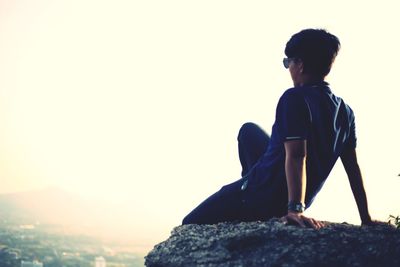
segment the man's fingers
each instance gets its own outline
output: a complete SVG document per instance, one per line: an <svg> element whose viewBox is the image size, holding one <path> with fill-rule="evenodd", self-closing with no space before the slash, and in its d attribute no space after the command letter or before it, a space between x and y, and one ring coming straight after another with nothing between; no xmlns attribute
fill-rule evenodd
<svg viewBox="0 0 400 267"><path fill-rule="evenodd" d="M305 219L303 219L307 225L307 226L317 230L322 228L323 226L324 228L324 224L321 222L312 218L304 217L303 218Z"/></svg>
<svg viewBox="0 0 400 267"><path fill-rule="evenodd" d="M366 223L362 223L363 226L377 226L390 225L389 223L375 220L371 220L370 222Z"/></svg>
<svg viewBox="0 0 400 267"><path fill-rule="evenodd" d="M322 222L321 222L312 218L309 218L305 216L301 215L293 215L289 214L281 218L280 221L286 224L297 225L304 228L307 227L309 227L315 229L319 229L325 226Z"/></svg>
<svg viewBox="0 0 400 267"><path fill-rule="evenodd" d="M307 226L311 227L315 229L317 229L317 226L314 220L315 219L304 217L303 218L303 219L307 225Z"/></svg>
<svg viewBox="0 0 400 267"><path fill-rule="evenodd" d="M320 228L324 227L323 223L319 221L312 218L313 221L316 227L316 229L320 229Z"/></svg>
<svg viewBox="0 0 400 267"><path fill-rule="evenodd" d="M300 222L298 222L300 226L306 228L307 227L305 223L301 220L298 221Z"/></svg>
<svg viewBox="0 0 400 267"><path fill-rule="evenodd" d="M305 229L306 225L303 221L302 218L296 217L290 217L291 220L302 227L304 227Z"/></svg>
<svg viewBox="0 0 400 267"><path fill-rule="evenodd" d="M280 219L281 221L282 222L286 224L293 225L298 225L302 227L306 227L302 220L298 217L287 215L285 216Z"/></svg>
<svg viewBox="0 0 400 267"><path fill-rule="evenodd" d="M316 220L312 218L310 218L310 220L312 223L312 227L315 229L319 229L319 226Z"/></svg>

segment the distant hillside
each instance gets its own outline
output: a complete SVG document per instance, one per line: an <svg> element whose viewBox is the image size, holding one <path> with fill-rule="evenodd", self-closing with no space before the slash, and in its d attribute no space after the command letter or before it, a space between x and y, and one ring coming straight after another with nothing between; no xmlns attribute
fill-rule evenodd
<svg viewBox="0 0 400 267"><path fill-rule="evenodd" d="M78 196L55 187L51 187L39 190L0 195L0 217L3 222L6 221L14 222L22 224L33 224L37 223L46 224L75 225L79 224L90 223L91 219L91 214L90 203L86 202Z"/></svg>
<svg viewBox="0 0 400 267"><path fill-rule="evenodd" d="M129 242L133 242L139 246L148 245L152 235L145 234L136 220L134 205L126 202L123 206L109 203L105 200L97 200L84 198L56 187L50 187L45 189L9 194L4 194L0 195L0 223L19 225L27 224L40 225L52 225L59 229L75 234L81 234L90 235L103 238Z"/></svg>

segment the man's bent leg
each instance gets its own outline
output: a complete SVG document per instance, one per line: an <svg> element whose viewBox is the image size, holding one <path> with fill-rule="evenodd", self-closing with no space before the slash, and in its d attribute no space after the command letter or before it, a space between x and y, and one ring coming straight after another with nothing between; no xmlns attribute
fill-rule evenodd
<svg viewBox="0 0 400 267"><path fill-rule="evenodd" d="M241 194L240 187L243 181L239 180L235 182L222 187L219 191L212 195L204 201L190 213L184 218L182 224L214 224L220 222L230 221L241 220L242 213L242 209Z"/></svg>
<svg viewBox="0 0 400 267"><path fill-rule="evenodd" d="M244 177L251 169L259 159L263 155L267 149L269 144L270 138L258 125L249 122L244 124L241 128L238 135L238 142L239 156L242 167L242 177Z"/></svg>

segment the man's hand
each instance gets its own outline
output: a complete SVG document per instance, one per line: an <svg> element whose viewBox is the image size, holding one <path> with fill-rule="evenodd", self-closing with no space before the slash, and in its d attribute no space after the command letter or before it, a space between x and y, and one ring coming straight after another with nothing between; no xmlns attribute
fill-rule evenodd
<svg viewBox="0 0 400 267"><path fill-rule="evenodd" d="M368 220L362 221L361 225L364 226L381 226L386 225L386 226L390 225L389 223L376 220L372 220L370 219Z"/></svg>
<svg viewBox="0 0 400 267"><path fill-rule="evenodd" d="M321 228L325 225L321 222L312 218L310 218L305 216L301 213L291 212L289 210L288 214L280 219L283 223L293 225L297 225L301 227L308 227L316 229L320 229Z"/></svg>

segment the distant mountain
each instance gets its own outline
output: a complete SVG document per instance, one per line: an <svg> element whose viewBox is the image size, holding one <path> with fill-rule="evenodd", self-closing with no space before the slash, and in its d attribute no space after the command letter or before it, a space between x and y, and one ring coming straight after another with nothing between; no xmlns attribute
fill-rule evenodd
<svg viewBox="0 0 400 267"><path fill-rule="evenodd" d="M129 242L133 241L137 244L147 244L150 235L142 231L143 224L138 224L136 213L131 203L124 203L124 205L120 205L108 203L106 199L102 200L84 198L78 195L68 192L56 187L50 187L44 189L31 191L0 195L0 223L16 225L52 225L56 229L62 229L62 231L74 234L81 234L90 235L102 238L124 241Z"/></svg>
<svg viewBox="0 0 400 267"><path fill-rule="evenodd" d="M46 224L75 225L87 223L91 220L90 203L89 203L78 196L56 187L49 187L44 189L39 190L0 195L0 218L3 220L15 221L21 224L33 224L37 223Z"/></svg>

